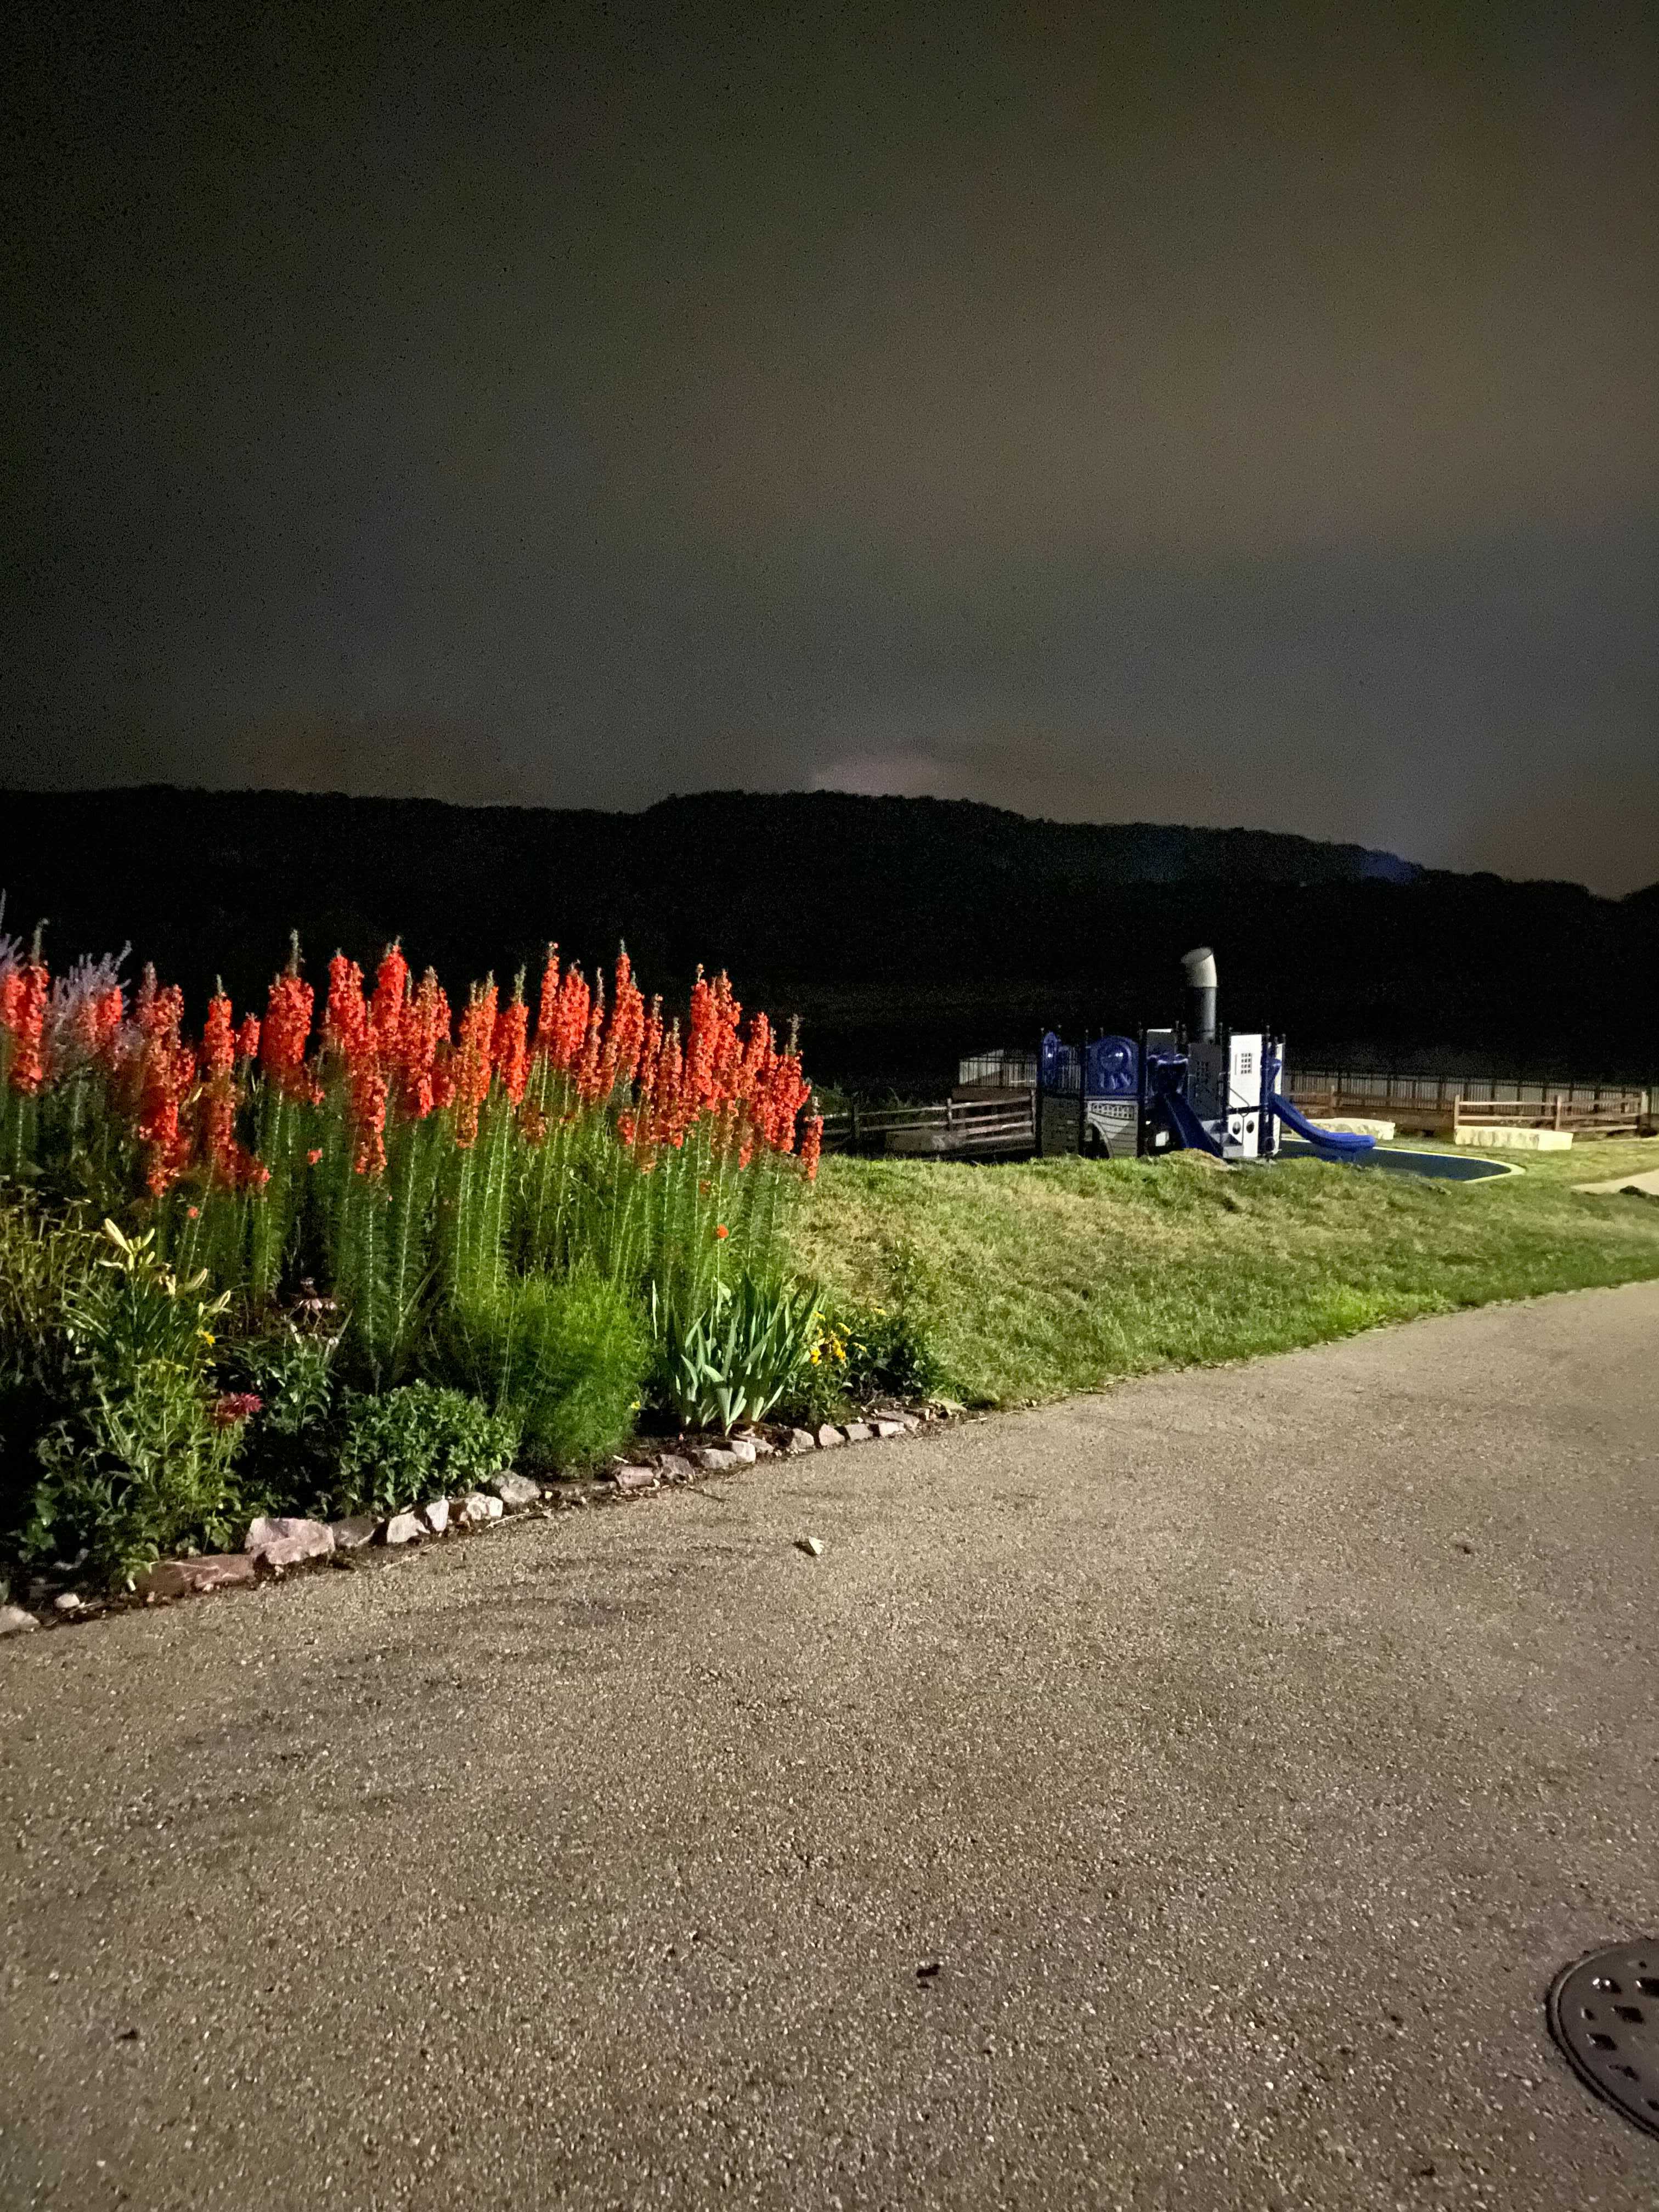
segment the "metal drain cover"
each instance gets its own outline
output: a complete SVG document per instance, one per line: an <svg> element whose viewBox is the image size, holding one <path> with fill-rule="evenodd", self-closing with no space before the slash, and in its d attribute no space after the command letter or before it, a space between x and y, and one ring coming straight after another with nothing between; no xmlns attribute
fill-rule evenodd
<svg viewBox="0 0 1659 2212"><path fill-rule="evenodd" d="M1659 1937L1600 1951L1561 1971L1549 1993L1548 2014L1552 2034L1586 2083L1640 2127L1659 2136Z"/></svg>

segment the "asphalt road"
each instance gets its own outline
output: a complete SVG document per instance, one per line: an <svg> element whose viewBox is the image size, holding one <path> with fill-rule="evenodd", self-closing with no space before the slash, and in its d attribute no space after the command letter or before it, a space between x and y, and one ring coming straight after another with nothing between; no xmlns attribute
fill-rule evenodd
<svg viewBox="0 0 1659 2212"><path fill-rule="evenodd" d="M1659 2147L1580 2087L1547 2039L1542 2000L1555 1966L1595 1945L1659 1929L1659 1286L1462 1316L1231 1370L1173 1376L942 1435L820 1455L613 1511L524 1522L372 1571L323 1575L0 1645L0 2206L501 2207L699 2205L1290 2208L1654 2206Z"/></svg>

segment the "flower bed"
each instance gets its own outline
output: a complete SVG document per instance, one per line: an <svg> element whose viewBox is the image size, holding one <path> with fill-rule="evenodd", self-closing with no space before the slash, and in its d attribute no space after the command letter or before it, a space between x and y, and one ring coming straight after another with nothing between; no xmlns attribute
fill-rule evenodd
<svg viewBox="0 0 1659 2212"><path fill-rule="evenodd" d="M131 1583L159 1553L224 1548L261 1514L393 1514L478 1485L509 1462L545 1473L601 1462L628 1440L641 1412L725 1429L770 1411L819 1350L824 1326L814 1287L791 1280L782 1256L787 1209L816 1169L820 1127L794 1043L740 1007L726 977L696 977L683 1024L643 997L623 952L606 991L550 951L533 1012L523 986L473 985L459 1014L431 971L416 981L394 945L371 981L337 954L320 1013L295 947L257 1015L214 991L199 1036L186 1035L183 994L148 971L131 994L107 958L52 976L40 949L0 939L0 1566L67 1561L89 1582Z"/></svg>
<svg viewBox="0 0 1659 2212"><path fill-rule="evenodd" d="M250 1524L240 1551L161 1560L144 1572L127 1595L95 1594L89 1601L73 1587L53 1592L47 1578L39 1578L24 1592L40 1614L23 1605L0 1604L0 1638L88 1620L112 1608L162 1603L252 1586L301 1569L362 1565L407 1555L429 1540L480 1532L515 1516L538 1512L543 1516L638 1498L664 1487L691 1485L768 1460L793 1458L852 1443L902 1438L963 1412L954 1401L931 1401L921 1411L894 1406L871 1409L868 1420L751 1430L714 1442L679 1439L679 1449L639 1453L630 1461L615 1461L599 1479L550 1486L510 1473L463 1497L431 1498L422 1508L386 1517L357 1516L335 1522L261 1516ZM823 1542L809 1536L799 1547L821 1557Z"/></svg>

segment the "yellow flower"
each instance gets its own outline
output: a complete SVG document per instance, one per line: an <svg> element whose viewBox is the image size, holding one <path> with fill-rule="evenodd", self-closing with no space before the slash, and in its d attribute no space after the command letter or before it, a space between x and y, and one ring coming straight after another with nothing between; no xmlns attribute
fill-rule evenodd
<svg viewBox="0 0 1659 2212"><path fill-rule="evenodd" d="M213 1346L216 1340L213 1333L204 1329L199 1332L203 1341L209 1346Z"/></svg>

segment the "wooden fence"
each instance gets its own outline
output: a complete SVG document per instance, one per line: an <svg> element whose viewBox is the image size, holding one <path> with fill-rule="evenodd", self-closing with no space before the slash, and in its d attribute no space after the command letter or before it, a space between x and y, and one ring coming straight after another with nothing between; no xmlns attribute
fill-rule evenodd
<svg viewBox="0 0 1659 2212"><path fill-rule="evenodd" d="M1036 1149L1035 1092L1019 1090L1000 1098L952 1101L923 1106L876 1109L854 1107L846 1113L825 1116L823 1136L824 1152L970 1158L991 1158L1028 1154Z"/></svg>
<svg viewBox="0 0 1659 2212"><path fill-rule="evenodd" d="M1652 1129L1651 1094L1634 1087L1583 1083L1539 1084L1458 1076L1419 1076L1294 1070L1288 1078L1288 1095L1310 1118L1370 1117L1393 1121L1403 1132L1452 1135L1459 1127L1528 1127L1565 1130L1587 1138L1637 1134Z"/></svg>
<svg viewBox="0 0 1659 2212"><path fill-rule="evenodd" d="M1455 1099L1452 1130L1505 1127L1564 1131L1585 1138L1632 1136L1640 1133L1645 1123L1643 1114L1611 1106L1603 1110L1570 1104L1565 1094L1557 1092L1548 1101Z"/></svg>

